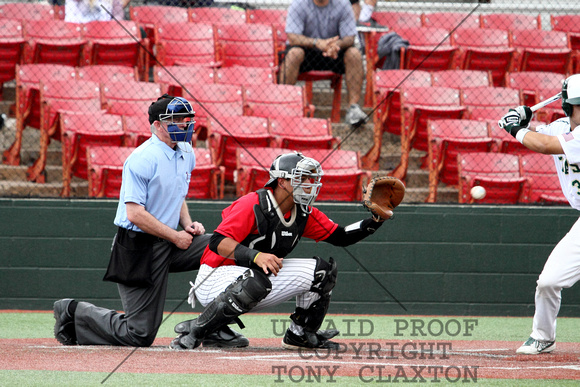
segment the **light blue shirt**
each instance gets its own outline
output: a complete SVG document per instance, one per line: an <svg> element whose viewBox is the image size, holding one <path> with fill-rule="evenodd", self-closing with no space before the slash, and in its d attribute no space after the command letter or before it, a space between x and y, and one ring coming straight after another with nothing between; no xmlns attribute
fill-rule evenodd
<svg viewBox="0 0 580 387"><path fill-rule="evenodd" d="M127 219L126 202L132 202L144 206L146 210L161 222L174 229L178 228L180 217L180 211L189 188L191 173L195 166L195 155L190 143L179 143L176 151L159 139L156 135L152 136L135 150L124 163L120 193L120 197L114 224L133 231L142 231Z"/></svg>
<svg viewBox="0 0 580 387"><path fill-rule="evenodd" d="M357 36L356 23L350 2L347 0L331 0L327 6L323 7L319 7L311 0L294 0L289 7L286 24L286 33L302 35L313 38L327 39L338 35L341 39L347 36Z"/></svg>

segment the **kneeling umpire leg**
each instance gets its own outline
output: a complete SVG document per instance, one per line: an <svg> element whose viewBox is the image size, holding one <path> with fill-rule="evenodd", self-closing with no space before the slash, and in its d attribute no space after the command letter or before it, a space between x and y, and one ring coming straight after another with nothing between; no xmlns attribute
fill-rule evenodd
<svg viewBox="0 0 580 387"><path fill-rule="evenodd" d="M272 285L270 281L266 275L258 270L248 269L243 275L239 277L211 302L197 319L186 321L177 325L174 330L178 333L188 332L173 340L171 347L175 349L193 349L199 346L204 338L209 334L229 323L240 315L249 311L253 308L270 293Z"/></svg>
<svg viewBox="0 0 580 387"><path fill-rule="evenodd" d="M320 294L320 298L316 301L307 309L297 307L295 311L290 317L296 324L302 326L309 342L315 347L322 341L327 340L337 335L339 332L335 330L329 331L319 331L328 309L331 297L331 292L336 283L337 275L337 265L331 256L329 263L318 257L314 257L317 261L314 276L313 284L310 290Z"/></svg>

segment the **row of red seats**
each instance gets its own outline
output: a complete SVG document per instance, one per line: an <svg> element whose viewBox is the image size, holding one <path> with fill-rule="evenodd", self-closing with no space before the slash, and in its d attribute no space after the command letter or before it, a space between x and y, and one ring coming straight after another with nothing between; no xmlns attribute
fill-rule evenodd
<svg viewBox="0 0 580 387"><path fill-rule="evenodd" d="M440 182L450 186L458 186L458 180L457 155L476 152L494 152L521 155L533 153L504 131L497 127L497 122L460 119L443 119L439 120L428 120L427 125L427 138L428 148L424 166L429 169L429 195L426 202L437 202L437 189ZM539 122L532 122L532 126L537 126ZM554 174L553 167L550 172ZM558 185L555 189L559 189Z"/></svg>
<svg viewBox="0 0 580 387"><path fill-rule="evenodd" d="M544 71L568 74L578 70L578 48L573 50L570 41L570 34L558 31L526 30L505 31L494 29L484 29L480 28L455 30L450 36L446 29L430 27L413 29L397 30L399 34L410 42L410 46L402 48L400 68L427 71L455 69L491 71L494 86L505 86L505 72L522 71ZM372 72L382 67L383 59L379 58L377 50L378 41L384 33L378 32L366 33L367 85L372 85ZM366 105L371 104L373 88L367 87L365 101Z"/></svg>
<svg viewBox="0 0 580 387"><path fill-rule="evenodd" d="M534 153L521 155L496 153L482 153L476 152L466 154L460 153L457 157L457 164L459 184L459 203L475 203L470 193L472 187L480 185L486 189L486 196L477 202L483 204L490 204L542 203L563 204L568 203L561 190L558 177L554 172L554 162L551 156Z"/></svg>
<svg viewBox="0 0 580 387"><path fill-rule="evenodd" d="M105 110L110 113L124 115L135 115L145 121L149 104L165 91L170 85L135 81L135 70L129 67L115 66L96 66L76 68L62 65L24 65L18 67L16 94L16 137L11 147L4 152L4 163L15 165L20 164L20 152L24 128L28 126L40 129L41 133L39 159L28 169L28 177L30 181L45 182L45 177L43 173L46 162L46 152L51 138L60 139L59 114L68 111L85 112ZM182 85L195 108L198 128L202 131L208 127L208 119L217 117L243 114L266 117L287 116L303 117L312 114L313 108L306 104L303 88L299 86L268 84L237 85L199 83ZM324 126L324 133L310 127L322 136L330 134L330 124L325 120L320 120ZM145 122L135 126L140 130L145 129L148 137L148 126ZM279 133L290 133L290 129L280 129ZM105 78L106 82L94 82Z"/></svg>
<svg viewBox="0 0 580 387"><path fill-rule="evenodd" d="M362 197L362 188L368 181L371 175L361 169L359 156L357 152L352 151L310 148L303 151L305 155L320 160L324 173L324 188L318 196L318 201L359 201ZM118 197L121 183L121 174L124 161L135 148L115 146L99 146L94 144L86 146L87 162L86 166L79 166L87 169L85 177L89 180L89 195L93 197ZM289 152L288 148L237 146L235 150L235 158L234 172L237 197L262 187L269 179L269 165L278 155ZM193 148L196 155L196 166L192 174L188 198L199 198L222 199L224 186L224 168L215 162L215 151L211 148Z"/></svg>
<svg viewBox="0 0 580 387"><path fill-rule="evenodd" d="M401 136L401 162L394 172L395 176L405 179L409 155L411 148L427 151L427 136L426 125L428 119L473 119L497 121L509 109L524 103L534 102L532 98L544 99L560 92L562 87L556 84L553 88L533 89L523 84L513 87L502 87L484 86L490 79L487 72L461 70L457 71L429 72L405 70L387 70L376 72L375 77L377 91L375 95L374 104L377 108L374 114L374 145L363 158L363 164L370 169L377 169L383 132L387 131ZM535 118L546 122L564 115L561 109L545 108ZM530 78L521 80L527 85L539 73L529 73ZM554 81L556 77L548 77Z"/></svg>

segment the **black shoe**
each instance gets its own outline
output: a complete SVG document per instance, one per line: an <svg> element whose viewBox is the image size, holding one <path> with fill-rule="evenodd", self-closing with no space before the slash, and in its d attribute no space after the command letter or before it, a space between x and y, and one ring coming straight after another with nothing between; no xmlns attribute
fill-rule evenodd
<svg viewBox="0 0 580 387"><path fill-rule="evenodd" d="M190 333L188 334L182 334L176 338L170 343L169 347L174 350L188 350L197 348L201 344L202 340L197 338Z"/></svg>
<svg viewBox="0 0 580 387"><path fill-rule="evenodd" d="M320 336L325 339L328 340L336 336L341 332L335 329L331 329L329 330L318 330L316 333L317 336Z"/></svg>
<svg viewBox="0 0 580 387"><path fill-rule="evenodd" d="M63 345L78 345L76 334L73 315L72 317L68 311L68 307L72 300L73 299L62 299L55 302L53 307L55 320L54 333L56 339Z"/></svg>
<svg viewBox="0 0 580 387"><path fill-rule="evenodd" d="M337 343L324 338L323 336L316 333L309 333L305 332L303 335L299 336L295 334L291 331L288 328L283 339L282 344L283 348L287 349L296 350L303 348L311 349L315 349L319 348L324 349L339 349L340 345Z"/></svg>
<svg viewBox="0 0 580 387"><path fill-rule="evenodd" d="M201 341L204 347L232 348L237 348L246 347L249 345L249 341L246 337L239 333L233 330L226 325L219 330L208 335Z"/></svg>

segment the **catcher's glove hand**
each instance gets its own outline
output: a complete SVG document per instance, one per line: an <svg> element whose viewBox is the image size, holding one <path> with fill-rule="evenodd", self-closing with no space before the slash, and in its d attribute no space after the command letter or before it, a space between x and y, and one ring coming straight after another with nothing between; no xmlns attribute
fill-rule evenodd
<svg viewBox="0 0 580 387"><path fill-rule="evenodd" d="M380 177L373 177L363 192L363 206L371 212L374 220L380 222L389 219L393 214L392 210L400 204L404 197L405 191L405 186L399 179L389 176L384 176Z"/></svg>

